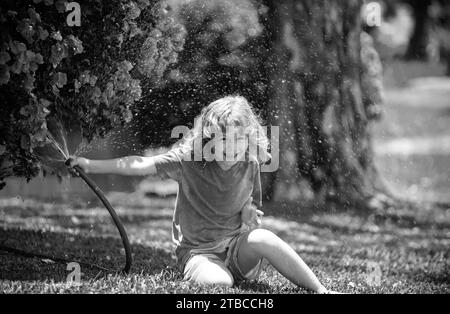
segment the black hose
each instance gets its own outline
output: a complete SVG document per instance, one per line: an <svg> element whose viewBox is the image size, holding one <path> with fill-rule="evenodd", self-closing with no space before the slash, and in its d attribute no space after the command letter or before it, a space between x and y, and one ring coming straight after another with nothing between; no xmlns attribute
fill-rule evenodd
<svg viewBox="0 0 450 314"><path fill-rule="evenodd" d="M69 159L64 163L69 167L69 171L73 171L76 176L80 176L87 184L93 191L102 202L108 211L112 218L118 230L122 240L125 251L125 256L126 260L125 265L122 271L127 274L129 273L131 267L132 261L132 255L131 248L128 237L122 223L120 219L111 205L104 195L100 188L96 185L94 181L88 177L82 169L78 166L70 167L70 163L71 159Z"/></svg>

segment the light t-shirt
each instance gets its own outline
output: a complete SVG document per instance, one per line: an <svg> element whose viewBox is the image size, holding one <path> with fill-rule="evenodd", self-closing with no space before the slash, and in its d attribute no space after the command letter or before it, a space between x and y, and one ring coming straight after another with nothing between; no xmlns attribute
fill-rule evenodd
<svg viewBox="0 0 450 314"><path fill-rule="evenodd" d="M257 160L253 158L243 161L239 161L228 170L224 170L214 161L190 161L186 159L186 155L177 147L168 152L154 157L157 174L163 179L171 178L178 182L178 190L173 219L172 232L172 238L176 246L176 255L179 263L184 264L192 251L224 250L228 240L242 233L241 211L251 196L256 206L261 208L262 200L259 167Z"/></svg>

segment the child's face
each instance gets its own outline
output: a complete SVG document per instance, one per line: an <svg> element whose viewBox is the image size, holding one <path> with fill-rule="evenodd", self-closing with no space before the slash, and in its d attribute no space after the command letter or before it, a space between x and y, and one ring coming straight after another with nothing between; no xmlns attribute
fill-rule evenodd
<svg viewBox="0 0 450 314"><path fill-rule="evenodd" d="M240 128L230 132L229 130L222 138L221 141L223 149L223 161L218 160L217 162L224 168L228 168L234 165L239 161L245 160L245 154L247 150L248 146L248 136L245 131Z"/></svg>

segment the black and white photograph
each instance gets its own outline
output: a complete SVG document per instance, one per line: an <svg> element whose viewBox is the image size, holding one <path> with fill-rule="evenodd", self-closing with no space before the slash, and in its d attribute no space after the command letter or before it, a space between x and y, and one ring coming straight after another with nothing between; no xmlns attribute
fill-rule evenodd
<svg viewBox="0 0 450 314"><path fill-rule="evenodd" d="M151 301L170 311L205 312L247 310L254 312L285 309L290 301L298 303L304 294L449 294L450 282L450 0L436 0L0 0L0 294L135 294L160 295Z"/></svg>

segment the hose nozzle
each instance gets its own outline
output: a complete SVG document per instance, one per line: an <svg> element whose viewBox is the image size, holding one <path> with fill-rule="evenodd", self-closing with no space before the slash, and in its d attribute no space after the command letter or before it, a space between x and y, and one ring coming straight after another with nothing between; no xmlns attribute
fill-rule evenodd
<svg viewBox="0 0 450 314"><path fill-rule="evenodd" d="M68 167L71 167L71 161L74 159L70 157L65 161L65 165Z"/></svg>
<svg viewBox="0 0 450 314"><path fill-rule="evenodd" d="M73 159L74 158L70 157L65 161L65 165L67 166L69 173L76 177L79 177L80 175L77 168L79 167L77 166L72 167L71 165L71 161L72 163Z"/></svg>

